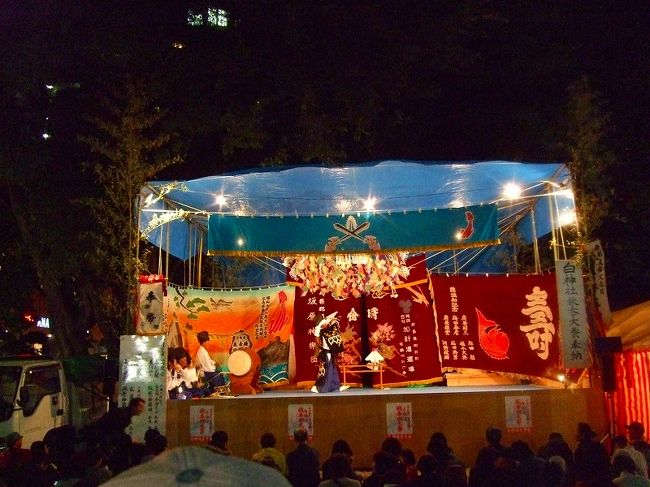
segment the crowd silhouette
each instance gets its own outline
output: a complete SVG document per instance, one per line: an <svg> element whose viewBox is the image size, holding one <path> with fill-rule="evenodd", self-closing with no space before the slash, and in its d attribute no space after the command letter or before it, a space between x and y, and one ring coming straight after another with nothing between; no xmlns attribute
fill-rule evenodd
<svg viewBox="0 0 650 487"><path fill-rule="evenodd" d="M444 433L439 431L432 434L426 448L419 456L392 437L378 439L378 448L372 457L372 470L356 469L353 450L345 439L338 439L332 445L330 455L321 462L320 453L310 445L307 431L299 430L294 433L295 447L285 453L277 449L275 435L270 432L261 433L260 448L245 458L274 471L276 481L266 485L291 485L295 487L379 487L387 486L430 487L564 487L649 486L648 473L650 446L645 439L645 430L642 424L634 422L627 426L627 433L601 442L589 424L580 421L576 428L576 446L573 451L561 433L549 432L548 441L535 452L528 443L519 439L507 445L502 442L502 430L491 425L484 432L485 446L479 449L470 464L456 456ZM22 435L13 432L5 438L6 450L2 453L0 485L48 487L77 486L84 487L101 485L113 478L114 485L119 485L120 474L147 462L164 461L167 444L166 437L156 430L147 430L143 443L135 443L124 431L133 416L140 414L144 408L144 400L135 397L127 407L115 408L80 433L69 426L53 429L40 441L34 442L29 449L22 448ZM222 429L214 433L204 448L214 454L235 459L228 447L228 433Z"/></svg>

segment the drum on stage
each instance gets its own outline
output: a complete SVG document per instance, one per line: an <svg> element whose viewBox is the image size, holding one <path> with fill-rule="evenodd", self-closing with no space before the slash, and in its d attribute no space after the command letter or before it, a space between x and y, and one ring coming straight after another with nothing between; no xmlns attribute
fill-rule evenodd
<svg viewBox="0 0 650 487"><path fill-rule="evenodd" d="M248 352L244 350L240 349L233 352L229 357L227 362L229 371L233 375L241 377L247 374L251 370L252 360Z"/></svg>

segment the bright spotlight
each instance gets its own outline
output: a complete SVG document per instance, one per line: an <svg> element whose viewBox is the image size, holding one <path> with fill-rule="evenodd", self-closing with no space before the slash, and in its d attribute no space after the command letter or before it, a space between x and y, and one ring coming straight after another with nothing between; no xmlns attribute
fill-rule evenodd
<svg viewBox="0 0 650 487"><path fill-rule="evenodd" d="M375 209L375 206L378 200L374 197L368 197L364 202L364 209L368 211L371 211Z"/></svg>
<svg viewBox="0 0 650 487"><path fill-rule="evenodd" d="M563 226L575 224L577 221L575 210L571 209L565 209L560 212L558 217L559 225Z"/></svg>
<svg viewBox="0 0 650 487"><path fill-rule="evenodd" d="M242 238L238 238L237 241L237 245L241 247L244 245L244 239Z"/></svg>
<svg viewBox="0 0 650 487"><path fill-rule="evenodd" d="M503 188L502 195L507 199L517 199L521 197L522 189L518 184L514 183L507 183Z"/></svg>
<svg viewBox="0 0 650 487"><path fill-rule="evenodd" d="M226 199L224 195L222 194L216 196L216 204L220 207L226 205Z"/></svg>

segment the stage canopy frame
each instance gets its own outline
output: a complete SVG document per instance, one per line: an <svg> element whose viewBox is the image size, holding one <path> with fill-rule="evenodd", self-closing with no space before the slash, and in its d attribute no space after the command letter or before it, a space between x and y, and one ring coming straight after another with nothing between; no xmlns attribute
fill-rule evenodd
<svg viewBox="0 0 650 487"><path fill-rule="evenodd" d="M525 243L534 244L535 272L541 272L537 241L549 233L555 258L566 258L563 225L575 225L575 209L568 168L564 163L491 161L449 162L391 160L336 166L312 165L255 169L186 181L152 181L143 186L138 199L138 224L142 236L165 253L185 261L188 267L199 268L203 256L211 252L208 246L208 222L211 216L250 218L354 217L435 211L489 205L497 206L498 239L515 230ZM456 243L428 249L427 264L431 271L459 273L507 272L494 263L494 255L505 245L496 240L479 245ZM286 270L280 261L269 256L255 256L261 265L273 270L272 282L250 282L251 286L284 283ZM187 272L190 285L201 286L200 271ZM168 275L168 266L160 257L158 273ZM323 252L323 247L312 251Z"/></svg>

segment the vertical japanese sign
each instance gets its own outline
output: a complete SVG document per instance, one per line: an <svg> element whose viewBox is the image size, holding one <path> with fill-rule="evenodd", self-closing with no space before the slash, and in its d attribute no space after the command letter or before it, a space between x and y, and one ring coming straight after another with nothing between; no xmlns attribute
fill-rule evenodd
<svg viewBox="0 0 650 487"><path fill-rule="evenodd" d="M387 434L388 436L400 439L411 439L413 432L413 424L411 403L386 403Z"/></svg>
<svg viewBox="0 0 650 487"><path fill-rule="evenodd" d="M214 406L199 405L197 406L190 406L190 441L203 441L210 440L214 430Z"/></svg>
<svg viewBox="0 0 650 487"><path fill-rule="evenodd" d="M605 325L610 324L612 317L607 293L605 267L605 258L603 249L600 240L596 240L585 244L585 251L589 257L588 261L593 279L592 285L593 287L592 291L595 299L595 304L600 314L602 320Z"/></svg>
<svg viewBox="0 0 650 487"><path fill-rule="evenodd" d="M590 366L589 339L589 333L586 313L584 289L581 267L574 260L557 260L556 265L556 272L559 312L561 325L562 357L565 368L585 368Z"/></svg>
<svg viewBox="0 0 650 487"><path fill-rule="evenodd" d="M165 277L162 275L145 275L139 277L137 285L138 300L137 307L137 311L135 316L136 334L141 335L157 335L165 332L163 324L163 301L165 293Z"/></svg>
<svg viewBox="0 0 650 487"><path fill-rule="evenodd" d="M134 441L143 442L145 432L149 429L156 429L165 435L166 423L166 399L167 393L165 385L166 375L166 351L164 335L148 336L125 335L120 337L120 380L119 384L120 388L118 401L119 407L126 407L132 398L139 397L145 400L145 411L142 415L133 417L131 425L125 430L131 436Z"/></svg>
<svg viewBox="0 0 650 487"><path fill-rule="evenodd" d="M288 407L288 434L289 438L293 438L294 431L301 429L306 431L311 439L314 433L313 422L313 404L290 404Z"/></svg>
<svg viewBox="0 0 650 487"><path fill-rule="evenodd" d="M530 432L532 427L532 413L530 396L505 396L506 429L510 432Z"/></svg>

